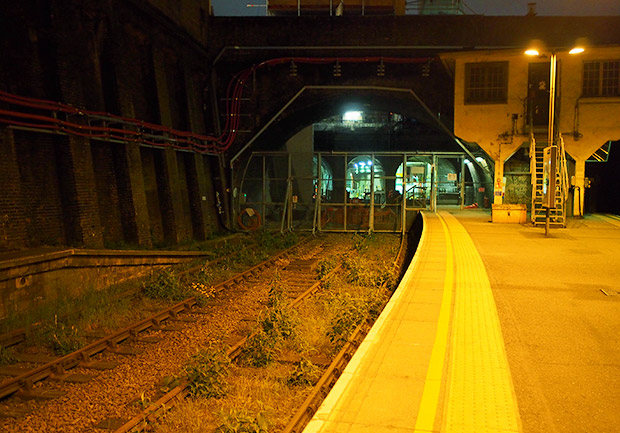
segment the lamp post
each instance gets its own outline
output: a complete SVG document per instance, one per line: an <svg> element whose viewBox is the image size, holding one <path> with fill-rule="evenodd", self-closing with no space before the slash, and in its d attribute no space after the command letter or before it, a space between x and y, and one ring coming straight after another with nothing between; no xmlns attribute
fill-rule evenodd
<svg viewBox="0 0 620 433"><path fill-rule="evenodd" d="M550 149L550 147L555 147L555 133L554 129L555 123L555 109L556 95L557 73L557 57L556 50L549 50L550 58L549 93L548 141L548 150L545 151L545 155L556 155L557 149ZM545 166L548 170L547 174L550 185L554 185L550 188L547 188L545 196L550 193L552 198L544 197L549 199L543 201L543 205L546 209L545 228L545 235L548 236L550 220L549 222L550 209L555 207L555 196L557 168L554 160L552 163L545 161ZM531 56L541 56L539 51L536 47L525 50L525 54ZM576 46L567 52L572 55L582 53L585 49L580 46Z"/></svg>

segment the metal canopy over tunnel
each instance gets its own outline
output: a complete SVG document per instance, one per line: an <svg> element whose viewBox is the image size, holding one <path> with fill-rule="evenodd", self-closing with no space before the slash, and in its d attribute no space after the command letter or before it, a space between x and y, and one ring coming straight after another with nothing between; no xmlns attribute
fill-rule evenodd
<svg viewBox="0 0 620 433"><path fill-rule="evenodd" d="M253 152L242 174L239 188L235 190L237 222L242 229L265 229L352 232L402 232L407 230L418 211L426 209L433 211L442 206L450 206L462 209L467 206L477 206L483 199L485 189L489 187L477 172L476 167L466 154L459 152L373 152L369 153L339 152L321 153Z"/></svg>

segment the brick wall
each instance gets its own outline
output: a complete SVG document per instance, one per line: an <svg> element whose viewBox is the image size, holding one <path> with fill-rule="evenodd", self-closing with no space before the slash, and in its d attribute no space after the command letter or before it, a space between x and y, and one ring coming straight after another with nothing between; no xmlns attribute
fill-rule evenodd
<svg viewBox="0 0 620 433"><path fill-rule="evenodd" d="M153 243L163 243L165 238L164 233L163 220L159 195L157 167L161 166L162 150L147 148L140 148L140 152L145 194L150 226L151 236Z"/></svg>
<svg viewBox="0 0 620 433"><path fill-rule="evenodd" d="M202 94L205 79L208 75L206 51L199 43L204 40L209 0L113 0L106 2L91 0L24 0L0 4L0 19L5 30L0 37L3 58L0 64L0 89L21 95L53 100L96 111L103 111L202 133L205 129ZM196 198L206 196L213 187L209 179L200 178L186 161L192 157L150 148L141 148L136 144L111 143L70 136L31 132L9 131L0 136L0 250L47 245L72 245L94 247L124 243L151 246L153 242L181 242L194 236L204 238L204 227L199 229ZM79 123L84 119L73 115L68 120ZM216 222L202 222L217 230ZM168 17L158 16L158 10L167 13Z"/></svg>
<svg viewBox="0 0 620 433"><path fill-rule="evenodd" d="M19 172L17 158L14 141L13 132L5 128L0 128L0 168L0 250L19 248L26 243L26 222L23 199L22 198L22 185Z"/></svg>
<svg viewBox="0 0 620 433"><path fill-rule="evenodd" d="M58 179L58 168L56 162L56 146L57 137L27 132L17 131L14 133L15 139L15 149L17 156L24 208L27 239L26 247L34 247L45 245L62 245L66 243L61 202L60 186Z"/></svg>
<svg viewBox="0 0 620 433"><path fill-rule="evenodd" d="M120 243L126 241L123 228L120 202L119 201L119 194L117 170L116 166L118 163L115 159L115 148L119 144L99 141L92 141L91 147L98 205L98 210L101 222L104 244L111 247Z"/></svg>

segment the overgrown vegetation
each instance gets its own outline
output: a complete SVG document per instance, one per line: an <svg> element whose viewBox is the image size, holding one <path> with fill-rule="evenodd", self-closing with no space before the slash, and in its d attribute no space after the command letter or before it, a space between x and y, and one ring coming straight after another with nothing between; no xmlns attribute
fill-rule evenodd
<svg viewBox="0 0 620 433"><path fill-rule="evenodd" d="M0 365L8 365L13 363L17 361L11 350L7 348L0 346Z"/></svg>
<svg viewBox="0 0 620 433"><path fill-rule="evenodd" d="M175 301L179 301L185 299L191 295L188 289L182 284L174 271L169 267L161 270L153 274L150 279L149 279L143 283L142 288L143 294L150 299L159 299Z"/></svg>
<svg viewBox="0 0 620 433"><path fill-rule="evenodd" d="M310 361L306 359L301 359L296 365L286 381L289 386L310 386L315 384L320 377L321 373L321 369Z"/></svg>
<svg viewBox="0 0 620 433"><path fill-rule="evenodd" d="M277 276L276 276L270 285L267 306L260 319L258 329L248 339L242 351L240 358L242 363L254 367L265 367L275 360L280 351L285 340L293 339L295 333L296 321L290 307L286 304L283 298L283 289Z"/></svg>
<svg viewBox="0 0 620 433"><path fill-rule="evenodd" d="M238 432L264 432L281 431L288 422L291 415L304 400L309 388L317 382L329 357L336 353L358 325L364 321L376 318L396 285L396 274L389 263L382 263L387 251L394 251L394 238L361 234L352 239L343 237L350 247L340 248L348 254L321 258L316 267L317 278L323 279L342 262L343 269L324 281L323 288L319 293L303 303L294 311L288 308L287 287L276 275L269 286L269 294L263 311L239 358L231 365L226 396L203 401L204 406L196 407L197 400L193 400L169 415L165 426L157 429L162 432L185 431L189 432L216 431L221 433ZM265 244L276 243L269 234L257 234L258 242ZM196 420L202 420L199 427Z"/></svg>
<svg viewBox="0 0 620 433"><path fill-rule="evenodd" d="M230 360L224 351L211 346L195 354L189 365L185 367L184 372L188 377L190 394L195 397L199 396L206 398L218 398L224 396L227 391L227 384L226 379L229 373Z"/></svg>
<svg viewBox="0 0 620 433"><path fill-rule="evenodd" d="M256 414L253 414L245 410L238 410L234 409L220 415L223 421L216 429L216 433L269 433L269 426L264 413L260 412Z"/></svg>
<svg viewBox="0 0 620 433"><path fill-rule="evenodd" d="M336 259L330 256L322 259L318 262L316 268L317 278L320 280L327 276L330 272L334 270L337 265Z"/></svg>

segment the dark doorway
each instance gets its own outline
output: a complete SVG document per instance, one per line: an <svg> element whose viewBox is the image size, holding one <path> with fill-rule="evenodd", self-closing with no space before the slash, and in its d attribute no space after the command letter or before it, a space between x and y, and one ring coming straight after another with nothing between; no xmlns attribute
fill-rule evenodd
<svg viewBox="0 0 620 433"><path fill-rule="evenodd" d="M549 63L530 63L528 74L528 112L531 123L534 127L547 127L549 120L549 87L550 67Z"/></svg>

